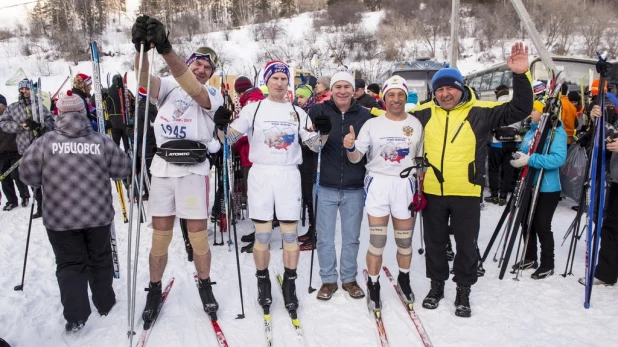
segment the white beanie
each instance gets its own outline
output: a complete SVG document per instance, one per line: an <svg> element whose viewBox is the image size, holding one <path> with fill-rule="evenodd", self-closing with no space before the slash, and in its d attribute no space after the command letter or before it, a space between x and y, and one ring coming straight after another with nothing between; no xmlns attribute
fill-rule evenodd
<svg viewBox="0 0 618 347"><path fill-rule="evenodd" d="M401 89L405 92L407 97L407 95L409 90L408 89L405 79L398 75L394 75L384 82L382 89L382 98L384 99L387 92L391 89L397 88Z"/></svg>
<svg viewBox="0 0 618 347"><path fill-rule="evenodd" d="M348 82L352 85L352 89L355 89L355 82L354 78L350 72L342 70L337 72L331 77L330 82L330 89L332 90L333 85L337 82L342 81Z"/></svg>

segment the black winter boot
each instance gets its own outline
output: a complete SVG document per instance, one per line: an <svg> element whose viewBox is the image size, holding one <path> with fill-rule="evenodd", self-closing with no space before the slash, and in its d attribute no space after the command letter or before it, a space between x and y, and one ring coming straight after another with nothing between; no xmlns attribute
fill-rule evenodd
<svg viewBox="0 0 618 347"><path fill-rule="evenodd" d="M67 321L67 323L65 325L65 331L69 334L75 333L82 329L84 326L86 321L85 320L83 321L75 321L71 322Z"/></svg>
<svg viewBox="0 0 618 347"><path fill-rule="evenodd" d="M469 286L458 284L457 287L457 293L455 303L456 310L455 312L456 316L463 317L467 318L471 316L471 310L470 306L469 297L471 291L471 287Z"/></svg>
<svg viewBox="0 0 618 347"><path fill-rule="evenodd" d="M438 307L440 299L444 298L444 285L445 285L444 281L438 280L431 280L431 287L429 292L423 301L422 306L427 309L435 309Z"/></svg>
<svg viewBox="0 0 618 347"><path fill-rule="evenodd" d="M414 303L415 297L410 285L410 273L404 273L400 271L398 276L397 283L397 287L399 294L410 307Z"/></svg>

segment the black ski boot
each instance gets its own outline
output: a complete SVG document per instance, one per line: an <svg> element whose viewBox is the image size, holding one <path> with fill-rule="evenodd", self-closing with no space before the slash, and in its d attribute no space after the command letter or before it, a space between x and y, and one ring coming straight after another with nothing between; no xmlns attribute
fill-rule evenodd
<svg viewBox="0 0 618 347"><path fill-rule="evenodd" d="M271 284L269 275L268 268L262 270L257 270L256 273L258 289L258 301L259 305L263 307L265 313L268 313L270 306L272 302L271 288Z"/></svg>
<svg viewBox="0 0 618 347"><path fill-rule="evenodd" d="M531 278L537 280L546 278L554 274L554 268L542 267L541 265L531 276Z"/></svg>
<svg viewBox="0 0 618 347"><path fill-rule="evenodd" d="M375 311L380 311L381 309L380 289L379 276L377 282L373 282L369 276L367 279L367 288L369 295L367 295L367 304L370 310Z"/></svg>
<svg viewBox="0 0 618 347"><path fill-rule="evenodd" d="M466 318L471 317L471 310L470 306L469 297L471 291L471 287L469 286L458 284L457 287L457 293L455 303L454 303L456 308L455 315L457 316Z"/></svg>
<svg viewBox="0 0 618 347"><path fill-rule="evenodd" d="M282 289L285 306L289 313L292 318L295 319L297 318L297 310L299 306L299 302L296 294L296 290L295 281L297 277L296 269L291 269L285 268L282 285Z"/></svg>
<svg viewBox="0 0 618 347"><path fill-rule="evenodd" d="M210 316L211 320L215 321L218 319L216 314L219 306L214 296L212 289L212 283L209 278L205 279L206 280L198 279L198 290L201 300L203 304L204 311Z"/></svg>
<svg viewBox="0 0 618 347"><path fill-rule="evenodd" d="M397 283L397 291L400 296L406 303L409 309L412 309L412 305L415 301L415 297L410 285L410 276L409 278L410 273L404 273L400 271L398 276Z"/></svg>
<svg viewBox="0 0 618 347"><path fill-rule="evenodd" d="M27 207L29 204L29 198L22 198L21 205L21 207Z"/></svg>
<svg viewBox="0 0 618 347"><path fill-rule="evenodd" d="M242 242L254 242L255 238L255 232L252 232L252 233L245 235L242 236L241 239Z"/></svg>
<svg viewBox="0 0 618 347"><path fill-rule="evenodd" d="M447 248L446 253L448 262L449 261L453 261L455 256L455 253L452 248L452 243L449 236L448 244L447 242Z"/></svg>
<svg viewBox="0 0 618 347"><path fill-rule="evenodd" d="M143 312L142 317L144 321L144 330L148 330L153 322L157 317L162 299L162 285L161 281L155 283L151 282L149 283L149 287L144 290L148 292L145 308Z"/></svg>
<svg viewBox="0 0 618 347"><path fill-rule="evenodd" d="M83 321L67 321L67 323L65 325L65 330L67 334L70 334L75 333L82 329L84 326L86 321L85 320Z"/></svg>
<svg viewBox="0 0 618 347"><path fill-rule="evenodd" d="M314 239L316 230L315 231L315 227L312 225L310 225L306 233L305 234L298 237L298 242L304 243L310 240Z"/></svg>
<svg viewBox="0 0 618 347"><path fill-rule="evenodd" d="M444 281L438 280L431 280L431 287L429 292L423 301L422 306L427 309L435 309L439 306L439 301L444 298L444 285L445 285Z"/></svg>
<svg viewBox="0 0 618 347"><path fill-rule="evenodd" d="M254 242L251 242L246 245L242 247L241 248L241 253L253 253Z"/></svg>
<svg viewBox="0 0 618 347"><path fill-rule="evenodd" d="M483 277L486 271L483 266L483 264L480 260L478 263L477 272L477 277Z"/></svg>
<svg viewBox="0 0 618 347"><path fill-rule="evenodd" d="M524 260L518 262L511 267L515 271L519 269L519 270L536 269L538 268L538 262L534 260Z"/></svg>

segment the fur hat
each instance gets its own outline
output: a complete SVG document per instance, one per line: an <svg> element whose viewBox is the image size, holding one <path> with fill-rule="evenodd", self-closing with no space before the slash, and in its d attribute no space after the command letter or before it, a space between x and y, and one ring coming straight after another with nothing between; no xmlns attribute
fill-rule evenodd
<svg viewBox="0 0 618 347"><path fill-rule="evenodd" d="M75 94L69 89L65 94L61 95L59 99L56 103L56 107L58 110L58 114L62 114L68 112L77 112L85 110L85 104L83 99L79 96Z"/></svg>

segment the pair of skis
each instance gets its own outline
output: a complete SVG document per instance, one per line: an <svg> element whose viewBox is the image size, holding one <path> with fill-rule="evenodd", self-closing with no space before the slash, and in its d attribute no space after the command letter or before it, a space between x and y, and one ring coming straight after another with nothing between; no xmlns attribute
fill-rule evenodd
<svg viewBox="0 0 618 347"><path fill-rule="evenodd" d="M265 335L266 340L264 345L268 347L273 347L273 337L272 326L269 308L264 308L263 318ZM303 341L303 344L306 345L306 342L303 329L297 316L297 313L288 311L290 317L291 323L297 335L297 338ZM277 273L276 279L282 295L283 295L283 279L281 275Z"/></svg>
<svg viewBox="0 0 618 347"><path fill-rule="evenodd" d="M157 312L158 312L154 319L150 324L149 329L143 329L139 337L136 347L142 347L146 346L146 344L155 325L161 313L162 308L165 302L174 283L175 278L172 278L168 283L162 293L162 299ZM228 343L218 322L209 317L216 335L218 344L219 347L229 347ZM198 277L195 272L194 277L197 286Z"/></svg>
<svg viewBox="0 0 618 347"><path fill-rule="evenodd" d="M396 281L387 267L383 266L383 270L393 287L402 304L406 310L422 341L424 346L429 347L433 346L433 345L421 321L413 307L413 304L405 299L400 292ZM382 319L382 314L381 309L374 309L368 304L369 311L375 320L381 344L382 347L385 347L389 346L388 337ZM365 268L363 271L365 278L366 283L368 279L368 272ZM369 295L367 293L368 302L370 302Z"/></svg>

